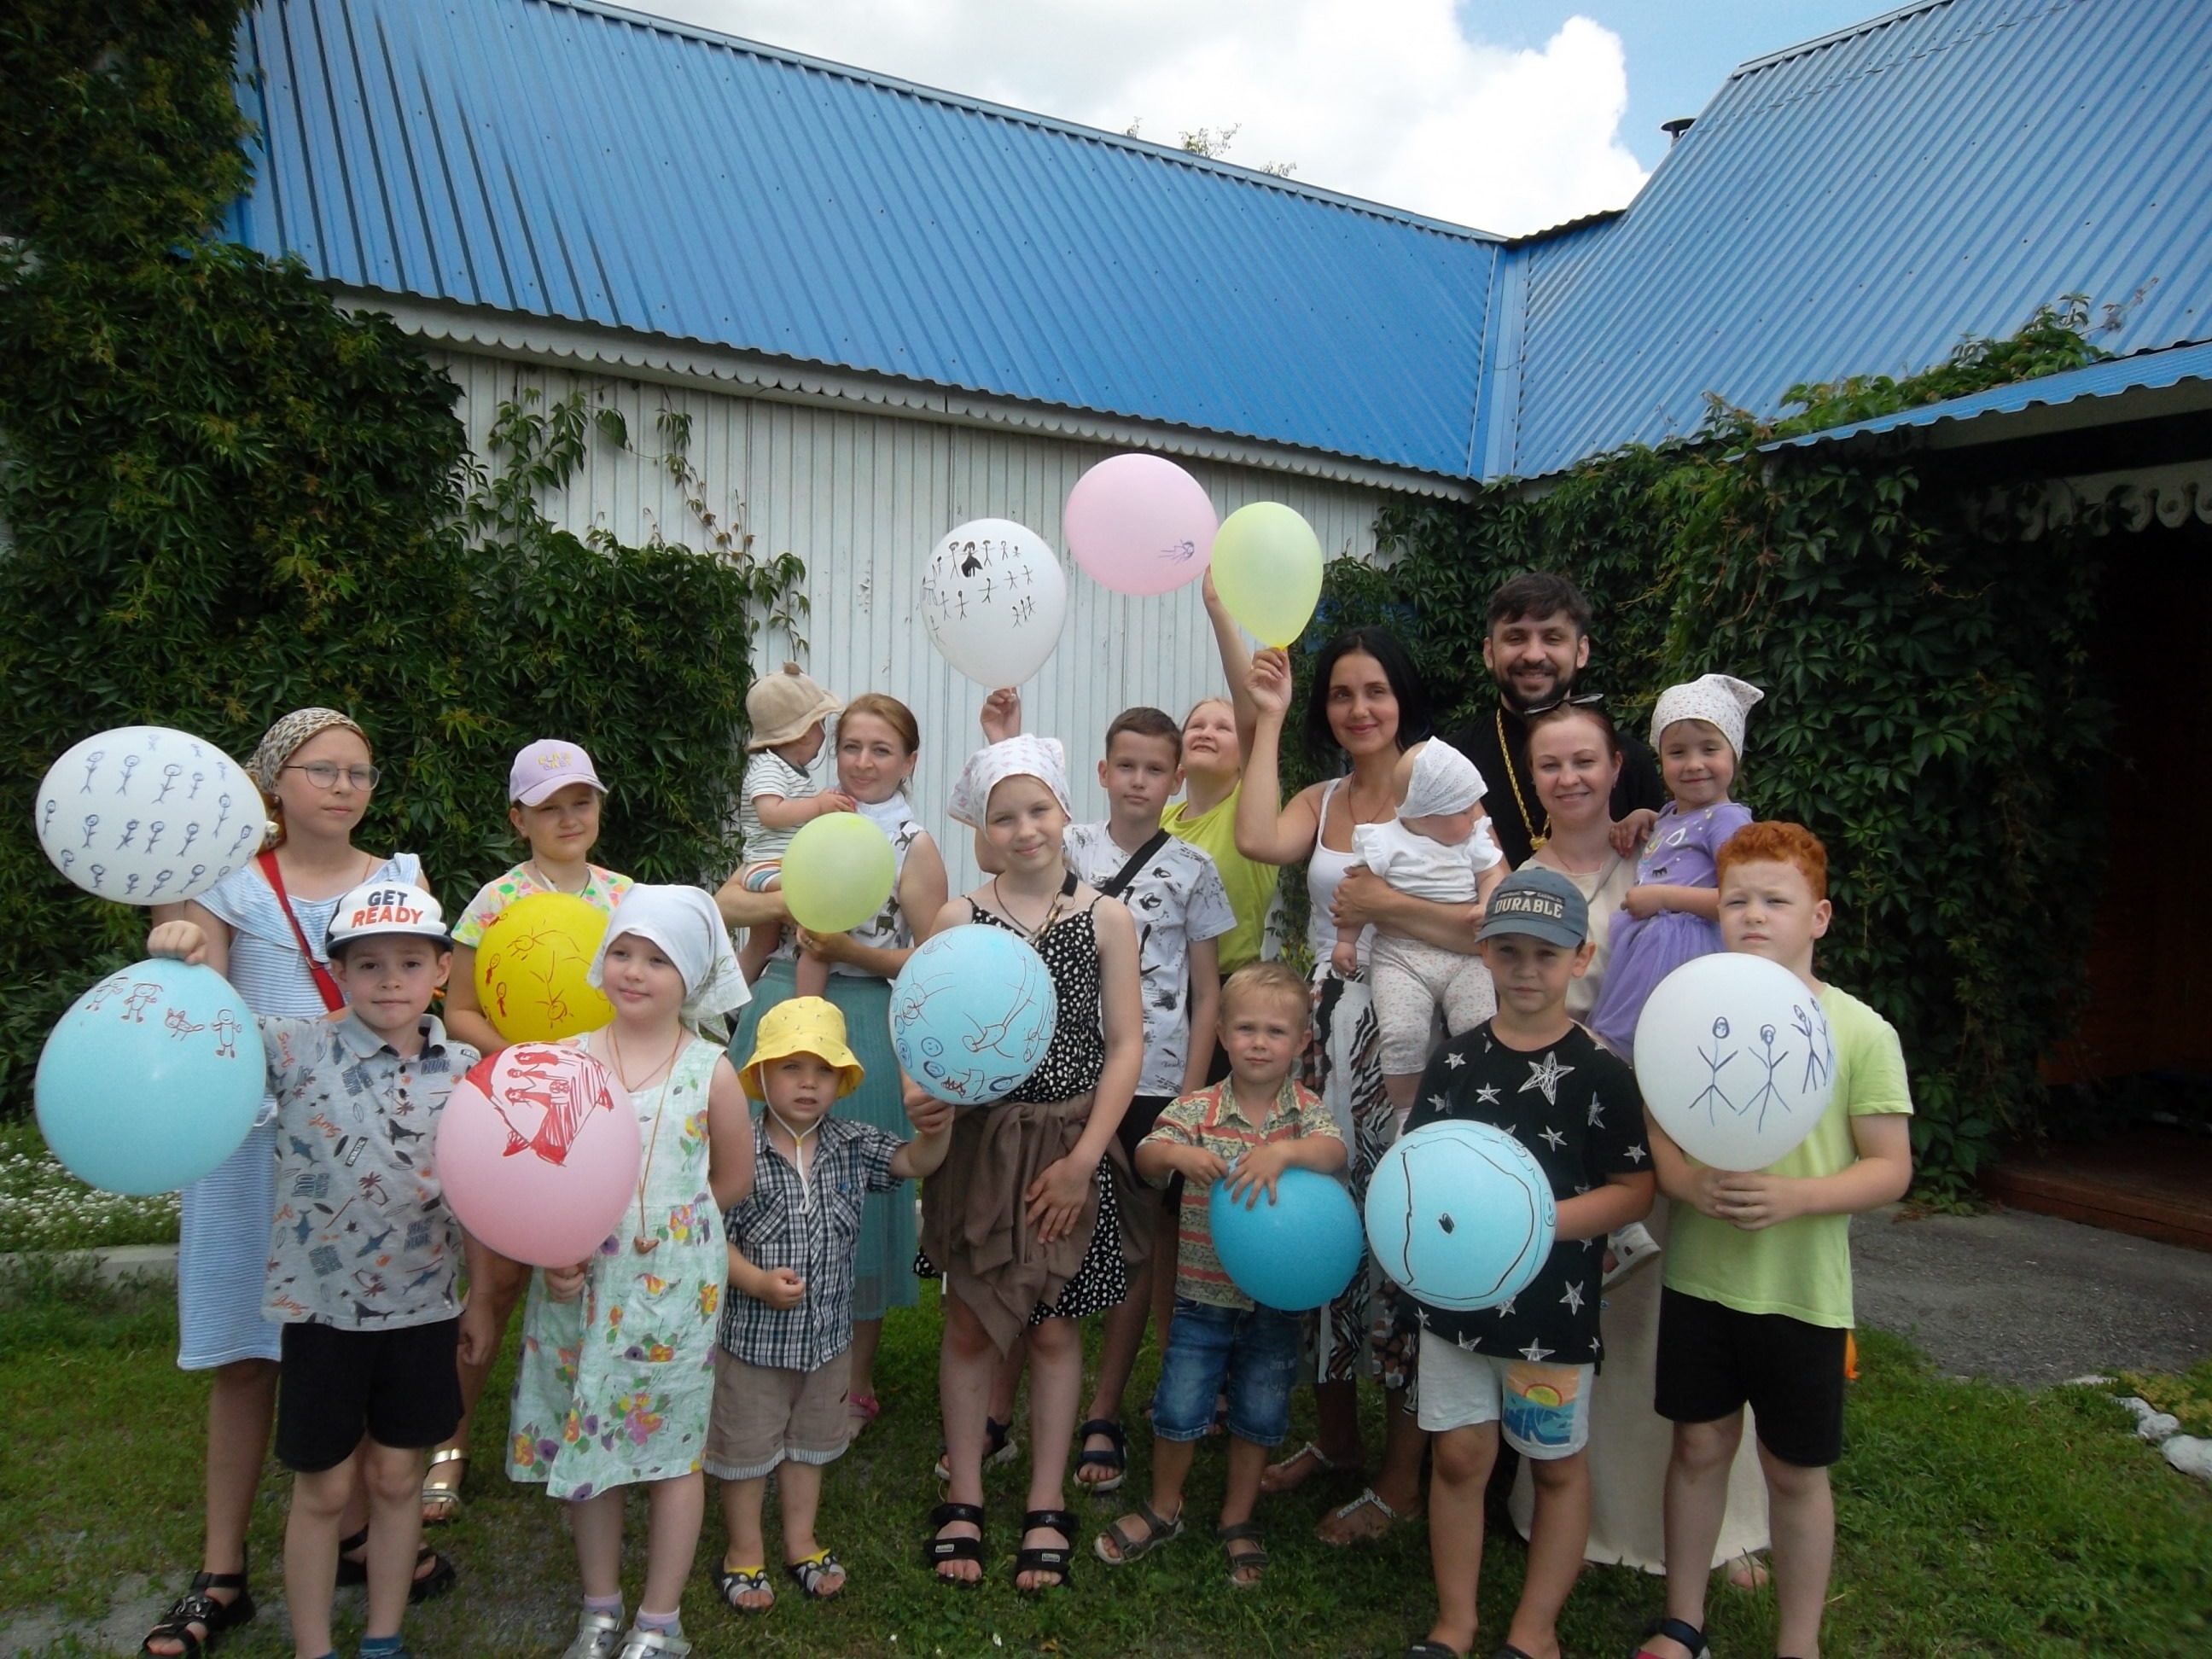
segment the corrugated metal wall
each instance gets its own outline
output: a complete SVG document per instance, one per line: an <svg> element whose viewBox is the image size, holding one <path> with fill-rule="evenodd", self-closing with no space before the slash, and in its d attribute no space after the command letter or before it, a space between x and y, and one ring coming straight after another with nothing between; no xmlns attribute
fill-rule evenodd
<svg viewBox="0 0 2212 1659"><path fill-rule="evenodd" d="M913 707L924 738L915 794L953 871L956 891L974 880L971 853L942 815L954 775L981 736L975 722L984 692L945 665L930 645L915 610L922 566L938 536L969 519L998 515L1024 523L1060 550L1061 507L1080 474L1113 451L1097 447L890 416L863 415L581 374L474 355L439 357L465 392L461 411L479 457L499 403L533 387L550 403L578 391L622 412L635 450L656 450L655 416L665 406L690 416L690 459L707 482L714 511L742 515L759 555L790 550L806 562L811 611L802 665L837 695L884 690ZM1025 693L1028 729L1061 737L1069 745L1079 817L1102 818L1106 806L1094 774L1104 726L1124 707L1150 702L1179 718L1194 701L1224 689L1196 585L1158 599L1134 599L1102 588L1068 562L1070 607L1060 647ZM678 489L647 457L598 445L564 500L546 503L556 520L578 532L597 525L630 542L646 539L656 522L667 539L699 546L706 539ZM1224 514L1254 500L1281 500L1307 516L1330 556L1372 554L1379 493L1252 469L1187 462ZM756 657L771 665L787 653L781 635L761 641Z"/></svg>

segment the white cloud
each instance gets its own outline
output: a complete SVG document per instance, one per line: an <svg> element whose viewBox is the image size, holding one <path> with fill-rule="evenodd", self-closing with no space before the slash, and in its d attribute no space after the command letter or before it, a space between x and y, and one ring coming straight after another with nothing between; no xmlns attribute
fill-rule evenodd
<svg viewBox="0 0 2212 1659"><path fill-rule="evenodd" d="M1516 234L1628 201L1645 176L1617 132L1627 97L1620 39L1589 19L1572 17L1540 49L1510 50L1467 38L1449 0L630 0L664 15L932 85L1118 131L1141 118L1143 137L1171 144L1182 131L1239 127L1230 159L1249 165L1294 162L1298 179L1484 229Z"/></svg>

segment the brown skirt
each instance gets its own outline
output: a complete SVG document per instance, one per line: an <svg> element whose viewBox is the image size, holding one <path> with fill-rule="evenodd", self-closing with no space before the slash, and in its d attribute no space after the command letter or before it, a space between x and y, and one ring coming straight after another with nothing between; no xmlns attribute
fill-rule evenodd
<svg viewBox="0 0 2212 1659"><path fill-rule="evenodd" d="M923 1183L921 1255L945 1277L945 1288L973 1310L1002 1353L1007 1350L1040 1308L1060 1309L1066 1289L1085 1270L1098 1222L1101 1197L1120 1176L1124 1157L1118 1144L1109 1142L1107 1156L1117 1166L1109 1178L1095 1182L1073 1229L1049 1244L1040 1240L1026 1218L1023 1194L1041 1173L1073 1151L1087 1125L1092 1099L1087 1095L1054 1103L1011 1103L963 1110L955 1118L945 1164ZM1127 1228L1113 1205L1124 1261L1128 1252ZM1117 1293L1097 1304L1110 1305Z"/></svg>

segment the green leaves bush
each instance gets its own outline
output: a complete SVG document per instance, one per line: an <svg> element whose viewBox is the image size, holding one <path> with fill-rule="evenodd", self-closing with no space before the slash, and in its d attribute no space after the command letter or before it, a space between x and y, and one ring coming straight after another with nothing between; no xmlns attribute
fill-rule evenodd
<svg viewBox="0 0 2212 1659"><path fill-rule="evenodd" d="M0 28L0 874L15 908L0 943L0 1109L21 1109L43 1034L69 1000L142 943L146 915L82 896L46 864L30 830L35 785L56 753L91 732L138 720L186 727L244 755L277 714L310 702L346 708L367 728L385 774L361 841L416 851L449 907L519 855L505 817L506 766L521 742L560 734L592 749L611 786L600 857L646 880L719 880L736 861L733 829L754 627L799 607L797 560L755 561L744 538L714 523L674 423L658 459L686 486L715 550L580 538L554 528L544 510L599 445L628 441L574 398L550 410L518 404L499 412L488 475L469 453L451 381L385 318L339 312L300 266L214 240L210 228L245 178L228 74L238 4L35 1Z"/></svg>
<svg viewBox="0 0 2212 1659"><path fill-rule="evenodd" d="M2090 362L2087 305L2071 297L2003 342L1968 341L1926 374L1794 387L1791 416L1769 424L1717 404L1698 441L1660 450L1632 449L1588 463L1539 497L1510 483L1484 489L1473 502L1387 509L1378 564L1334 563L1326 588L1328 627L1381 621L1407 637L1447 727L1495 700L1480 655L1489 594L1508 576L1536 567L1565 572L1586 590L1596 616L1594 683L1612 694L1614 716L1638 734L1658 690L1704 672L1733 672L1764 688L1736 796L1761 815L1803 821L1828 843L1837 919L1820 954L1822 974L1868 999L1900 1029L1913 1077L1923 1187L1946 1193L1963 1188L2003 1133L2032 1126L2043 1100L2036 1066L2075 1018L2103 836L2097 769L2110 717L2086 665L2101 557L2086 532L1997 543L1976 533L1968 493L1905 462L1828 459L1817 451L1758 455L1759 442Z"/></svg>

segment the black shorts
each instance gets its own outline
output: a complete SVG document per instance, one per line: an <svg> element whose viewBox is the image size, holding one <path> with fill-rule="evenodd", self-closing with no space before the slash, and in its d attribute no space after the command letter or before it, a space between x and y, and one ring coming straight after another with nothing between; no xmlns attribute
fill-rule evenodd
<svg viewBox="0 0 2212 1659"><path fill-rule="evenodd" d="M457 1358L458 1317L394 1329L347 1329L310 1322L283 1325L275 1451L282 1463L296 1472L316 1473L334 1468L352 1454L365 1434L381 1445L413 1450L437 1446L454 1433L463 1413Z"/></svg>
<svg viewBox="0 0 2212 1659"><path fill-rule="evenodd" d="M1757 1437L1768 1451L1784 1462L1803 1468L1825 1468L1838 1461L1842 1451L1847 1329L1815 1326L1784 1315L1747 1313L1668 1287L1662 1288L1656 1362L1655 1411L1677 1423L1706 1423L1730 1417L1748 1403L1754 1411Z"/></svg>

